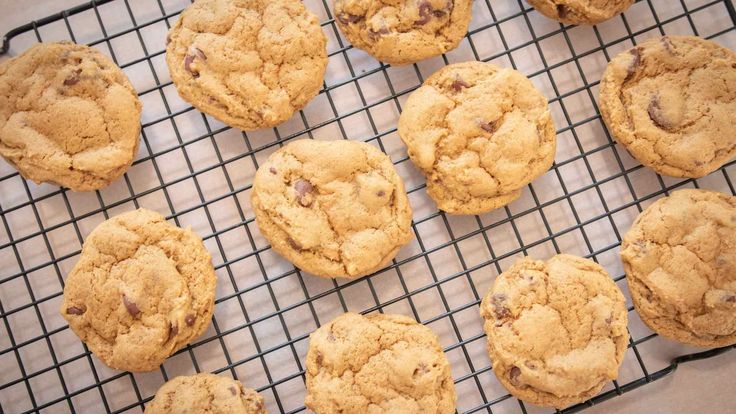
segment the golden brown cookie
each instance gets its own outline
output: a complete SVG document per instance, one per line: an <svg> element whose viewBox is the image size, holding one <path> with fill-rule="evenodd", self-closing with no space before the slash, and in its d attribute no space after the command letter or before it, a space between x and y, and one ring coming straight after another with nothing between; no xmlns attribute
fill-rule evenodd
<svg viewBox="0 0 736 414"><path fill-rule="evenodd" d="M591 25L599 23L609 19L623 12L633 4L636 0L527 0L528 3L545 16L567 24L586 24Z"/></svg>
<svg viewBox="0 0 736 414"><path fill-rule="evenodd" d="M306 384L307 388L306 407L318 414L383 414L395 413L408 414L450 414L455 412L456 395L449 364L436 335L428 328L407 317L399 315L373 314L364 316L353 313L345 313L311 334L306 363Z"/></svg>
<svg viewBox="0 0 736 414"><path fill-rule="evenodd" d="M199 236L188 229L182 229L170 224L158 213L143 208L116 216L98 225L86 239L79 260L66 279L63 300L60 311L72 329L99 359L111 368L136 372L156 370L165 359L204 333L211 321L214 307L216 278L210 255Z"/></svg>
<svg viewBox="0 0 736 414"><path fill-rule="evenodd" d="M688 189L673 192L670 196L658 200L641 213L623 239L621 253L633 302L642 320L653 330L663 336L686 344L703 347L719 347L736 343L736 197L707 190Z"/></svg>
<svg viewBox="0 0 736 414"><path fill-rule="evenodd" d="M244 130L253 130L275 126L287 120L297 111L303 108L319 91L322 85L327 63L326 40L316 16L309 12L299 0L255 0L246 2L225 0L198 0L182 12L181 17L169 32L166 59L171 77L181 97L201 111L211 115L231 126Z"/></svg>
<svg viewBox="0 0 736 414"><path fill-rule="evenodd" d="M447 66L428 78L422 86L410 95L400 117L398 131L407 148L412 161L426 175L428 192L440 209L452 214L480 214L508 204L519 197L524 186L548 170L554 161L556 145L556 133L546 99L525 76L512 69L503 69L483 62L466 62Z"/></svg>
<svg viewBox="0 0 736 414"><path fill-rule="evenodd" d="M736 155L736 53L709 41L691 36L668 36L649 40L615 57L608 65L600 84L600 107L603 118L615 139L643 164L661 174L677 177L702 177L719 168Z"/></svg>
<svg viewBox="0 0 736 414"><path fill-rule="evenodd" d="M604 269L593 261L569 255L557 255L545 262L524 258L499 276L481 304L480 313L484 319L493 370L501 384L514 396L537 405L561 408L584 401L599 393L606 383L616 378L628 344L627 315L624 296Z"/></svg>
<svg viewBox="0 0 736 414"><path fill-rule="evenodd" d="M258 226L276 251L301 269L319 276L356 278L379 270L393 259L400 248L412 239L411 225L412 213L404 186L390 159L378 149L366 143L344 140L330 141L298 140L287 145L273 154L257 171L253 186L252 203Z"/></svg>
<svg viewBox="0 0 736 414"><path fill-rule="evenodd" d="M0 154L26 178L39 183L48 182L77 191L89 191L103 188L121 176L130 166L137 152L140 130L141 104L133 87L123 72L108 58L96 50L69 42L38 44L17 57L0 65Z"/></svg>
<svg viewBox="0 0 736 414"><path fill-rule="evenodd" d="M379 60L391 64L400 65L412 63L442 54L457 47L459 43L466 34L472 15L472 0L334 0L334 12L336 21L341 30L353 45L366 51Z"/></svg>
<svg viewBox="0 0 736 414"><path fill-rule="evenodd" d="M151 414L266 414L263 398L255 391L244 387L241 382L227 377L204 373L188 376L180 376L166 382L157 392L153 400L146 406L145 413Z"/></svg>

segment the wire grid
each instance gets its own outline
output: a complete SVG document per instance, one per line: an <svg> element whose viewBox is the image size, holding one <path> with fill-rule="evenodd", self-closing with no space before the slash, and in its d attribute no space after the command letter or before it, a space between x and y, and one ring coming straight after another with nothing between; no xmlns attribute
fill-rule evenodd
<svg viewBox="0 0 736 414"><path fill-rule="evenodd" d="M338 32L327 0L304 1L320 17L328 42L330 61L323 91L307 108L278 128L250 133L233 130L180 101L169 79L164 60L164 35L188 0L105 0L83 5L9 32L16 53L39 41L69 39L94 46L113 58L132 80L144 104L142 143L136 162L123 179L96 193L77 193L27 182L6 164L0 165L0 318L0 412L140 412L163 382L177 375L206 371L234 376L263 394L270 412L303 412L305 359L309 332L345 311L404 313L431 327L439 336L451 363L457 390L459 412L518 413L551 412L516 401L501 387L491 371L478 310L479 301L497 275L523 254L543 258L562 251L592 258L606 267L628 299L631 340L619 377L592 400L563 411L576 412L674 372L677 363L726 351L722 349L670 361L673 356L693 351L660 339L642 324L632 307L617 254L621 237L638 213L655 199L678 187L705 187L733 194L734 161L702 180L683 180L661 177L644 168L612 141L600 118L596 101L598 80L609 58L645 38L663 34L696 34L734 48L736 13L731 1L640 0L624 15L593 28L564 26L541 16L520 0L475 1L472 27L458 49L439 58L400 68L385 66L347 44ZM102 220L140 206L163 212L178 226L190 226L202 236L213 257L219 280L215 316L206 334L168 360L158 372L138 374L110 370L93 357L58 315L64 276L73 267L85 236ZM525 73L548 97L558 131L558 154L553 169L525 189L523 196L513 204L481 216L446 216L427 198L423 177L411 165L394 128L404 100L428 75L448 63L475 59L513 67ZM414 241L402 250L390 266L368 277L352 281L322 279L306 275L277 256L257 230L249 201L252 179L259 164L286 142L298 138L359 139L378 146L392 158L407 187L414 210Z"/></svg>

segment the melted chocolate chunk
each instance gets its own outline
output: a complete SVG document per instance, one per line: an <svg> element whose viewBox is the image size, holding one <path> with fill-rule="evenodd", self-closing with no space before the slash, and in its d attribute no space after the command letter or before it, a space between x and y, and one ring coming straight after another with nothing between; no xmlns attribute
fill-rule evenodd
<svg viewBox="0 0 736 414"><path fill-rule="evenodd" d="M127 296L123 295L122 299L125 307L128 312L131 316L135 317L140 314L140 311L136 304L132 301L127 298Z"/></svg>
<svg viewBox="0 0 736 414"><path fill-rule="evenodd" d="M70 77L66 78L62 83L66 86L71 86L76 84L80 81L80 77L82 70L83 69L76 69Z"/></svg>
<svg viewBox="0 0 736 414"><path fill-rule="evenodd" d="M452 88L455 92L459 92L464 88L469 88L472 86L466 82L461 78L459 74L456 74L455 79L452 84Z"/></svg>
<svg viewBox="0 0 736 414"><path fill-rule="evenodd" d="M348 13L341 13L337 15L337 17L338 21L343 24L347 25L348 24L352 24L357 23L363 20L363 16L355 15Z"/></svg>
<svg viewBox="0 0 736 414"><path fill-rule="evenodd" d="M185 318L185 324L186 322L187 326L191 326L195 323L196 319L196 316L192 314L188 314Z"/></svg>
<svg viewBox="0 0 736 414"><path fill-rule="evenodd" d="M85 307L80 307L72 306L67 308L66 313L70 315L83 315L86 311Z"/></svg>
<svg viewBox="0 0 736 414"><path fill-rule="evenodd" d="M519 384L519 377L521 373L521 369L516 366L512 366L512 367L509 373L509 379L512 384L516 386L520 385Z"/></svg>

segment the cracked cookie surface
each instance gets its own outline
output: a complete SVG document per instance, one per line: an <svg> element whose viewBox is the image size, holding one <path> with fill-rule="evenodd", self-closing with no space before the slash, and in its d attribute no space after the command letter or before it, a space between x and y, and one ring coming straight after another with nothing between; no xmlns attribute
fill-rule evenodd
<svg viewBox="0 0 736 414"><path fill-rule="evenodd" d="M673 340L700 347L719 347L736 343L736 197L712 191L687 189L673 192L670 196L658 200L641 213L623 239L621 254L633 303L642 320L654 331Z"/></svg>
<svg viewBox="0 0 736 414"><path fill-rule="evenodd" d="M446 414L455 413L456 394L449 364L436 335L428 328L405 316L382 314L371 314L364 316L353 313L345 313L311 334L306 363L307 367L306 378L307 389L306 406L317 414L360 414L365 413Z"/></svg>
<svg viewBox="0 0 736 414"><path fill-rule="evenodd" d="M335 19L342 32L353 45L364 50L379 60L391 64L400 65L412 63L442 54L457 47L467 32L472 14L472 0L334 0Z"/></svg>
<svg viewBox="0 0 736 414"><path fill-rule="evenodd" d="M665 176L700 178L719 168L736 155L736 54L713 42L690 36L666 36L648 40L634 48L617 56L609 63L600 83L600 106L603 119L614 137L641 163Z"/></svg>
<svg viewBox="0 0 736 414"><path fill-rule="evenodd" d="M552 19L568 24L586 24L590 25L599 23L609 19L623 12L633 4L636 0L527 0L527 2L542 14Z"/></svg>
<svg viewBox="0 0 736 414"><path fill-rule="evenodd" d="M182 229L170 224L159 214L150 210L140 209L113 217L97 226L85 240L79 260L66 279L60 312L72 329L99 359L112 368L136 372L156 370L165 359L204 333L213 317L216 278L210 255L199 236L188 229Z"/></svg>
<svg viewBox="0 0 736 414"><path fill-rule="evenodd" d="M494 372L499 380L514 396L537 405L561 408L584 401L599 393L606 383L616 378L628 344L627 315L624 296L603 268L593 261L569 255L556 255L546 262L523 258L499 276L481 303L480 312L485 321L484 326L488 339L488 346Z"/></svg>
<svg viewBox="0 0 736 414"><path fill-rule="evenodd" d="M301 269L319 276L356 278L379 270L394 258L400 248L412 239L411 221L412 213L403 182L388 157L378 149L366 143L346 140L320 141L306 139L290 143L273 154L257 171L253 186L252 203L258 226L276 251Z"/></svg>
<svg viewBox="0 0 736 414"><path fill-rule="evenodd" d="M275 126L287 120L297 111L303 108L319 91L322 85L327 63L326 40L316 16L308 12L300 0L260 0L242 1L220 0L198 0L182 12L181 17L169 32L166 59L171 77L181 97L201 111L211 115L231 126L244 130L253 130Z"/></svg>
<svg viewBox="0 0 736 414"><path fill-rule="evenodd" d="M411 94L400 117L398 130L413 162L426 175L428 192L440 209L452 214L480 214L510 203L521 195L522 188L549 169L554 160L556 145L556 133L546 99L525 76L512 69L503 69L483 62L467 62L446 66L427 79L421 87Z"/></svg>
<svg viewBox="0 0 736 414"><path fill-rule="evenodd" d="M157 392L153 400L146 406L145 414L198 414L202 413L217 414L267 414L263 399L256 391L244 387L241 382L228 377L204 373L188 376L180 376L166 382Z"/></svg>
<svg viewBox="0 0 736 414"><path fill-rule="evenodd" d="M0 154L26 178L39 183L47 182L78 191L91 191L105 187L118 178L129 168L137 152L139 143L141 104L133 87L123 72L108 58L96 50L69 42L38 44L17 57L0 65Z"/></svg>

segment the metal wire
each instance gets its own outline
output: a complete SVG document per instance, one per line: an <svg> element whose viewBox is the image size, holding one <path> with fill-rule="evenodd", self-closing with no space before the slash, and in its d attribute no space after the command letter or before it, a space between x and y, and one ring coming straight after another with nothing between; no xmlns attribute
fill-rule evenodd
<svg viewBox="0 0 736 414"><path fill-rule="evenodd" d="M375 275L347 282L327 281L315 292L313 281L294 268L273 267L271 251L254 229L254 218L247 201L251 180L241 185L232 171L244 161L255 167L274 149L297 137L311 137L327 127L350 140L350 119L360 115L371 131L364 139L387 152L395 127L383 127L374 114L387 107L400 112L402 100L421 83L426 72L414 64L415 83L398 91L389 66L356 64L355 51L340 38L327 0L322 0L325 31L339 46L329 54L331 61L343 62L351 77L325 84L319 98L324 98L332 116L315 122L302 110L298 128L274 128L272 139L265 142L255 133L230 136L242 140L244 149L232 155L217 138L231 130L170 99L171 82L161 82L156 68L165 51L150 51L142 33L160 23L168 28L180 11L168 12L162 0L146 0L161 14L138 23L132 0L101 0L85 4L14 29L4 37L1 53L5 53L12 38L32 33L40 43L45 26L63 23L70 39L76 41L74 15L93 12L103 36L89 44L107 49L118 64L113 42L131 35L140 43L143 56L122 63L122 68L146 67L156 86L138 92L142 99L158 97L166 114L143 123L142 140L145 152L133 166L150 165L157 182L149 188L137 189L130 172L122 179L127 195L111 200L96 191L93 205L81 213L75 211L72 193L59 189L39 193L13 172L0 177L0 184L19 181L27 200L11 203L3 192L0 209L4 239L0 239L0 253L16 260L18 270L2 270L0 288L21 283L28 292L28 301L7 306L0 295L0 315L9 345L0 349L0 359L19 371L17 376L1 374L0 396L25 392L21 402L0 397L0 412L90 412L78 398L92 394L98 396L96 410L119 413L141 411L154 392L145 376L110 371L96 364L88 350L70 355L53 344L69 327L45 325L46 306L56 307L62 291L40 290L31 276L39 272L51 274L62 287L65 265L79 255L79 248L57 254L52 237L59 231L71 232L80 247L88 220L145 204L146 198L161 195L175 225L186 225L188 214L202 214L204 225L199 230L212 253L221 259L216 266L219 277L229 282L233 289L218 296L217 307L235 308L242 322L223 324L218 312L213 319L213 331L173 356L184 359L198 372L203 370L202 352L215 345L220 362L210 371L238 376L244 366L254 366L266 376L259 388L280 412L302 412L305 407L289 403L288 384L303 385L305 348L309 331L293 332L292 313L304 313L315 327L327 321L321 308L323 301L332 297L339 313L351 309L346 294L365 283L368 295L361 312L383 311L403 303L414 318L427 325L443 325L454 342L444 349L464 364L461 376L454 365L455 383L478 404L463 407L462 412L508 412L512 396L494 391L488 384L494 380L488 361L476 357L478 349L484 349L485 335L481 332L466 333L464 315L475 312L484 291L478 288L478 273L501 273L504 261L549 244L553 252L562 253L564 238L579 235L585 255L597 261L616 251L622 236L616 216L632 209L640 212L648 201L681 186L700 186L699 180L666 180L656 176L656 188L644 193L638 191L631 177L643 171L640 165L627 166L627 157L604 130L606 141L589 148L581 130L601 122L595 98L597 81L590 81L581 62L599 52L609 61L611 52L653 30L663 34L670 23L686 20L692 33L699 34L695 18L699 12L722 6L731 18L730 26L707 37L720 37L736 30L736 12L730 0L699 2L695 7L681 0L682 12L661 19L652 0L638 1L650 11L654 24L633 30L625 16L619 18L626 34L607 41L596 26L592 29L597 45L583 52L576 51L571 28L562 25L545 33L536 33L531 9L522 0L507 0L506 5L518 3L518 11L499 15L499 2L475 1L476 12L491 14L491 22L471 29L465 41L475 59L487 61L501 60L520 70L518 54L530 49L539 55L542 67L525 75L546 81L554 92L549 104L558 107L564 120L557 135L569 137L576 154L558 160L548 174L559 183L559 194L548 196L538 183L529 185L528 207L505 207L489 217L474 217L462 223L473 228L459 231L453 219L436 210L415 218L413 225L417 246ZM565 413L576 412L639 387L673 372L679 363L714 356L734 347L679 357L663 368L649 369L640 348L657 335L632 335L630 350L641 375L611 387L588 402L566 409ZM130 26L109 31L99 8L108 3L123 4ZM545 59L544 42L561 36L571 57L551 63ZM44 202L60 198L69 218L48 224L41 210ZM39 333L18 339L13 318L35 314ZM25 351L44 343L51 361L43 366L29 369ZM555 70L572 67L583 84L565 91L555 80ZM612 207L607 200L606 185L623 181L629 201ZM481 55L477 36L493 32L504 47L494 54ZM530 40L511 44L502 27L511 22L523 22ZM595 114L578 120L567 99L582 95L593 107ZM532 242L523 237L522 219L539 217L541 236ZM607 223L615 241L600 247L590 229L596 223ZM345 87L354 87L360 104L355 108L340 112L340 93ZM218 226L218 211L220 202L231 202L237 214L237 222ZM12 224L12 215L30 212L38 230L20 232ZM169 126L175 143L162 149L150 136L152 129ZM296 279L301 300L280 301L280 283ZM37 400L39 380L50 377L57 381L55 397ZM166 157L180 155L185 173L172 179L165 174ZM92 382L77 387L64 371L80 363ZM29 260L21 250L30 241L46 249L47 261ZM394 275L400 292L389 299L381 295L382 275ZM458 260L457 271L438 271L435 257L449 252ZM226 190L212 197L203 183L208 174L219 174ZM253 349L244 356L233 354L233 335L251 338ZM596 158L604 154L612 159L618 171L604 176L597 174ZM209 144L217 161L200 167L194 147ZM278 342L258 340L263 323L278 327L283 337ZM435 294L440 311L429 317L423 317L421 297ZM568 209L573 222L561 228L548 216L551 209ZM463 243L477 240L486 250L484 260L471 260ZM590 216L575 198L592 195L603 211ZM518 246L501 250L491 236L503 228ZM190 184L195 202L183 208L176 200L182 184ZM428 283L417 286L407 274L417 264L428 272ZM385 80L387 96L372 98L365 84ZM734 161L712 175L722 179L730 193L736 194L729 172ZM581 165L585 183L573 183L566 179L565 169ZM191 133L181 119L193 115L200 118L205 131ZM244 284L239 269L246 263L258 271L257 280ZM247 302L254 294L269 300L272 311L263 312ZM134 402L120 403L114 400L122 387L132 393ZM426 225L446 236L439 242L428 240ZM419 197L426 187L421 183L408 187L409 197ZM461 282L469 295L459 304L454 285ZM161 383L174 375L166 363L160 370ZM292 362L290 370L274 369L274 360ZM235 249L229 239L236 232L245 248ZM516 412L528 412L522 401L512 403ZM400 168L408 163L403 154L393 161Z"/></svg>

